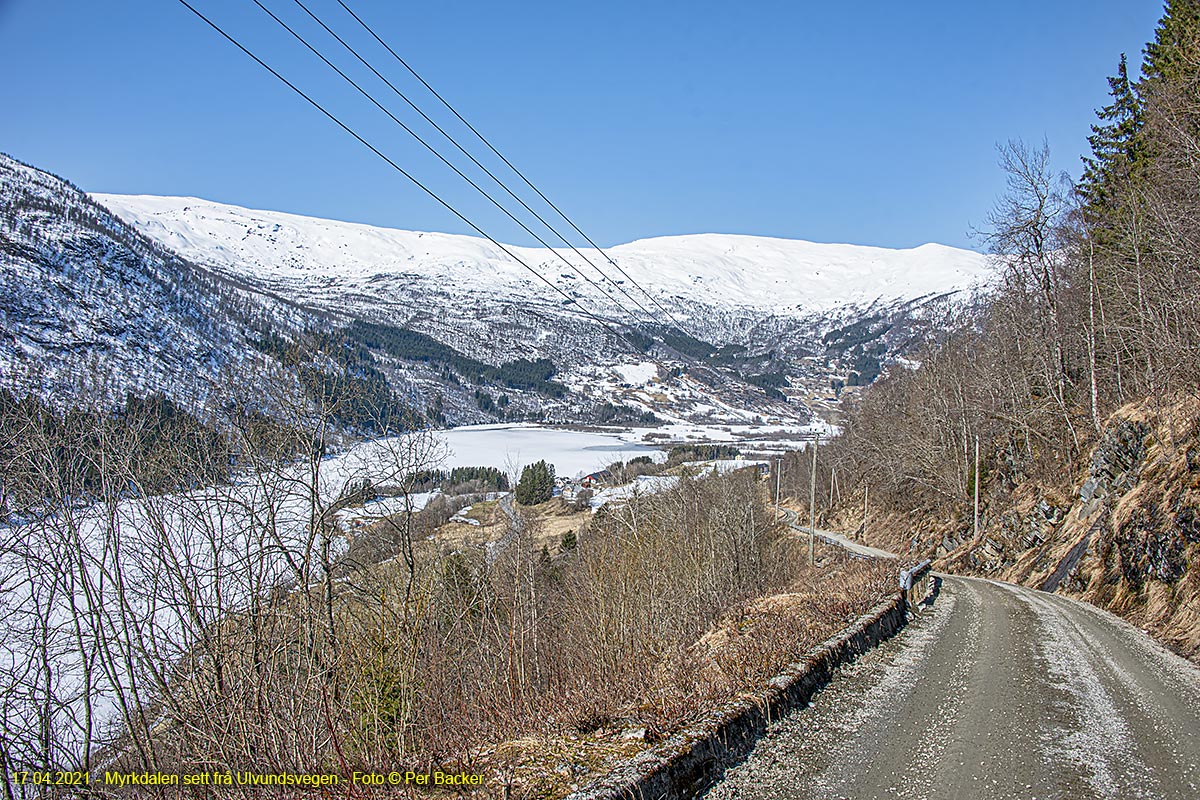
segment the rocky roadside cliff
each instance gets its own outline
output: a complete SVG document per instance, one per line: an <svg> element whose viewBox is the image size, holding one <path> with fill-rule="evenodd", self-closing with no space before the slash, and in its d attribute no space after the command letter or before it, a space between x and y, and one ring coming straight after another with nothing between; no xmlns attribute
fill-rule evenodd
<svg viewBox="0 0 1200 800"><path fill-rule="evenodd" d="M942 543L936 551L940 568L996 577L1054 592L1076 596L1118 614L1192 660L1200 661L1200 400L1192 397L1170 403L1151 400L1124 407L1110 417L1086 467L1077 475L1069 495L1022 486L1012 493L1013 505L990 512L979 541L968 540L948 551Z"/></svg>
<svg viewBox="0 0 1200 800"><path fill-rule="evenodd" d="M1056 482L1025 480L1012 484L998 474L984 475L980 535L973 536L972 509L889 513L873 508L867 541L912 557L932 557L939 571L991 577L1080 598L1119 615L1184 656L1200 664L1200 398L1188 397L1167 402L1154 398L1123 407L1106 420L1089 459ZM850 530L861 525L861 507L844 509L827 519L830 526Z"/></svg>

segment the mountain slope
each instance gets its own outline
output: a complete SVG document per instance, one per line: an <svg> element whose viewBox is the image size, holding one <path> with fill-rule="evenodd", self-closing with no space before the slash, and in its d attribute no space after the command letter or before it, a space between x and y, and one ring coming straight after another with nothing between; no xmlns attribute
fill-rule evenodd
<svg viewBox="0 0 1200 800"><path fill-rule="evenodd" d="M403 231L234 207L196 199L86 195L63 180L5 157L0 162L0 358L5 386L55 399L62 405L104 402L161 390L192 408L216 398L232 381L252 386L271 364L315 385L335 365L385 405L424 410L451 424L492 420L746 422L761 416L805 421L805 405L783 403L788 396L808 402L846 383L865 383L934 328L941 309L988 272L983 256L932 244L904 251L716 234L647 239L609 249L611 256L650 293L642 294L598 253L583 251L593 263L605 265L610 281L574 253L567 265L548 250L498 246L473 237ZM340 355L294 357L299 340L340 348ZM630 366L657 374L636 386L619 375Z"/></svg>
<svg viewBox="0 0 1200 800"><path fill-rule="evenodd" d="M248 209L191 198L99 195L93 196L148 237L218 271L345 319L358 317L411 329L428 335L476 359L494 363L532 356L551 359L580 391L604 402L607 389L589 379L595 367L627 362L632 350L648 351L674 365L704 361L751 379L778 400L784 393L808 401L828 395L844 384L869 383L883 366L922 342L947 308L991 274L987 259L980 254L933 244L902 250L735 235L705 234L647 239L613 247L606 251L650 296L635 288L597 251L564 252L565 261L546 249L497 246L475 237L397 230ZM518 262L518 258L545 278L545 283ZM601 265L610 283L591 266Z"/></svg>
<svg viewBox="0 0 1200 800"><path fill-rule="evenodd" d="M411 283L453 284L465 295L487 293L515 296L519 292L560 303L562 299L494 244L475 237L388 229L268 211L257 211L191 198L108 195L92 196L146 235L197 261L272 283L299 289L312 299L336 293L378 295L397 277ZM678 302L800 316L842 308L910 300L967 288L989 273L984 255L935 244L904 250L726 234L698 234L641 240L609 248L607 253L659 302ZM599 311L614 312L616 308L548 250L508 246L509 250L565 291L591 299ZM622 278L597 251L585 249L580 252L616 279ZM595 281L601 280L585 260L563 248L568 260ZM632 287L626 287L634 299L647 306L651 301ZM633 301L607 286L623 305L633 307Z"/></svg>
<svg viewBox="0 0 1200 800"><path fill-rule="evenodd" d="M0 154L0 368L8 388L34 392L61 405L80 400L103 404L121 399L128 391L140 396L169 386L174 397L194 405L204 403L225 370L253 373L266 360L248 344L249 328L260 321L278 325L303 318L302 312L187 262L152 243L65 181Z"/></svg>

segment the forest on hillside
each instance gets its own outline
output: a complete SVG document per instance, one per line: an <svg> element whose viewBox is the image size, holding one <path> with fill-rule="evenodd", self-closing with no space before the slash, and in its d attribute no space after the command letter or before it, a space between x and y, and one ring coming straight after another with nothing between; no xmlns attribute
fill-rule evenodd
<svg viewBox="0 0 1200 800"><path fill-rule="evenodd" d="M1076 564L1061 554L1070 545L1086 555L1074 586L1088 597L1128 615L1147 610L1157 592L1166 617L1196 602L1200 450L1195 399L1200 382L1200 3L1171 0L1136 73L1122 54L1109 81L1110 102L1098 111L1079 181L1053 171L1047 145L1011 141L998 149L1007 184L982 233L1001 270L998 282L960 315L948 334L921 354L918 369L892 369L846 415L843 435L822 449L818 471L822 514L862 531L873 509L880 523L868 533L892 546L947 559L945 565L1058 588L1044 575L1057 565L1071 578ZM794 458L790 472L794 494L807 500L811 470L807 458ZM1149 496L1121 505L1118 501L1157 469L1162 485ZM1097 520L1090 500L1107 491L1112 494ZM1175 637L1171 643L1192 650L1197 643Z"/></svg>

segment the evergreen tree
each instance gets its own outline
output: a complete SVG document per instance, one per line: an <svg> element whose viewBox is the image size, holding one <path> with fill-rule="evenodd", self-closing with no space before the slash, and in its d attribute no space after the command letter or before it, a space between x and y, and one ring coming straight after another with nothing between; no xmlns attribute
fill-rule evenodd
<svg viewBox="0 0 1200 800"><path fill-rule="evenodd" d="M1117 75L1108 78L1112 102L1096 113L1101 122L1091 126L1092 133L1088 138L1093 153L1092 157L1084 157L1085 168L1079 186L1080 194L1089 211L1096 216L1103 216L1105 210L1113 206L1135 179L1144 163L1145 155L1144 141L1141 135L1144 123L1140 99L1134 85L1128 77L1126 57L1122 53Z"/></svg>
<svg viewBox="0 0 1200 800"><path fill-rule="evenodd" d="M535 505L546 501L552 498L555 475L555 468L543 459L535 463L525 467L515 490L515 498L521 505Z"/></svg>
<svg viewBox="0 0 1200 800"><path fill-rule="evenodd" d="M1142 69L1143 81L1169 80L1177 80L1187 68L1190 62L1195 69L1197 57L1200 53L1200 0L1168 0L1164 15L1160 20L1155 32L1155 39L1145 47Z"/></svg>

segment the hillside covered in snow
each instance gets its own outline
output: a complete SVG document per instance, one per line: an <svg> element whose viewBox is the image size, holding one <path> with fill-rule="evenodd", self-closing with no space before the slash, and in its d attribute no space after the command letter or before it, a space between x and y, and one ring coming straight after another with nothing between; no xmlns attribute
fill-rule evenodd
<svg viewBox="0 0 1200 800"><path fill-rule="evenodd" d="M653 301L633 287L596 250L561 248L563 260L549 250L504 245L508 252L478 237L388 229L269 211L258 211L191 198L109 195L92 196L150 238L198 262L297 291L310 300L365 302L381 297L395 281L457 287L461 292L513 297L530 296L561 303L562 298L515 260L537 269L560 288L604 313L621 313L612 301L613 296L633 312L655 300L673 307L705 306L752 309L763 314L803 316L852 307L860 309L935 296L971 287L989 272L985 255L932 243L905 250L738 235L702 234L645 239L606 249L608 256L653 296ZM603 279L594 264L629 291L629 298Z"/></svg>
<svg viewBox="0 0 1200 800"><path fill-rule="evenodd" d="M186 260L146 238L66 181L0 154L0 370L5 388L18 393L31 392L61 406L81 402L100 406L121 400L128 392L140 396L170 387L172 395L192 406L204 405L215 386L261 372L268 359L250 345L258 330L307 324L305 312Z"/></svg>
<svg viewBox="0 0 1200 800"><path fill-rule="evenodd" d="M248 391L268 374L287 376L295 390L317 397L342 385L367 398L367 405L444 424L530 421L656 425L753 424L758 418L807 422L813 402L835 402L844 386L864 385L922 343L944 313L989 273L985 257L935 244L900 250L719 234L664 237L579 253L501 245L467 236L386 229L180 198L84 194L67 181L7 157L0 157L0 365L8 391L33 393L60 406L118 402L127 394L164 393L192 410L224 402L222 387Z"/></svg>
<svg viewBox="0 0 1200 800"><path fill-rule="evenodd" d="M398 325L430 336L472 357L495 362L533 355L550 360L586 392L591 368L627 362L634 348L680 365L701 362L735 373L779 400L786 394L805 400L838 392L838 386L870 383L887 364L916 349L947 308L965 299L992 272L985 255L935 244L904 250L737 235L704 234L646 239L598 251L549 250L495 244L478 237L398 230L237 207L191 198L94 195L96 199L148 237L206 266L330 314ZM603 399L605 387L592 385L594 398Z"/></svg>

